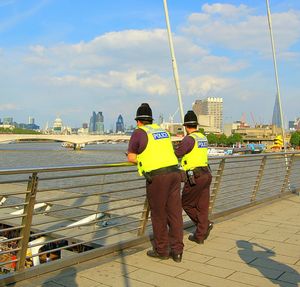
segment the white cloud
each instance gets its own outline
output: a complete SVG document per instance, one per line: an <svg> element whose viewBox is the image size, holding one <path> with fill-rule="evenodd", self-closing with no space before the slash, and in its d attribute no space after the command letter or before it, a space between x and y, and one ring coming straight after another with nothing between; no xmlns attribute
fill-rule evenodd
<svg viewBox="0 0 300 287"><path fill-rule="evenodd" d="M234 84L234 81L231 79L222 78L208 75L204 75L206 76L196 77L186 81L187 90L189 95L192 96L199 96L203 97L203 98L211 95L212 94L217 94L226 89L230 87Z"/></svg>
<svg viewBox="0 0 300 287"><path fill-rule="evenodd" d="M233 18L237 17L238 18L244 15L246 15L250 13L251 9L245 5L243 4L236 6L229 4L225 4L215 3L217 4L208 5L210 4L205 4L202 6L202 10L206 13L210 15L218 14L227 18L228 17Z"/></svg>
<svg viewBox="0 0 300 287"><path fill-rule="evenodd" d="M206 4L202 6L202 12L192 14L189 18L187 25L183 28L183 32L192 37L196 37L199 44L213 44L233 50L253 51L257 51L263 54L267 53L270 54L270 40L266 15L254 15L253 11L244 5L236 6L225 4L216 4L210 5ZM272 14L272 21L276 47L280 52L284 53L300 40L300 11L291 10L290 11Z"/></svg>
<svg viewBox="0 0 300 287"><path fill-rule="evenodd" d="M173 85L171 60L166 31L161 29L154 30L129 30L118 32L113 32L102 35L89 42L83 42L73 45L62 44L51 47L35 46L30 48L30 54L24 58L24 62L32 72L38 70L37 77L42 73L47 80L51 79L51 83L62 85L71 83L83 86L96 86L106 88L116 88L120 87L140 92L144 89L145 93L153 94L157 93L161 95L169 92L169 82ZM174 40L177 59L180 64L180 70L189 74L195 75L218 72L229 72L241 70L247 65L241 61L232 62L228 57L211 55L209 51L196 44L189 38L175 35ZM141 73L146 76L140 78Z"/></svg>
<svg viewBox="0 0 300 287"><path fill-rule="evenodd" d="M128 92L145 92L151 95L166 95L169 91L169 84L167 80L159 76L146 71L135 71L130 71L121 72L117 71L110 71L106 74L96 74L92 76L87 77L79 76L70 76L54 77L49 80L56 85L72 85L84 87L97 87L105 89L112 89L116 88L120 89L124 89Z"/></svg>
<svg viewBox="0 0 300 287"><path fill-rule="evenodd" d="M152 30L127 30L100 35L89 41L83 41L73 44L62 43L49 46L42 44L31 46L26 50L0 50L1 66L6 68L0 71L0 85L3 91L2 102L16 102L25 110L35 108L44 118L46 112L54 117L57 112L70 117L67 122L71 122L72 114L76 121L86 121L92 109L106 111L105 118L116 117L111 110L118 114L133 115L138 105L144 101L149 101L156 112L167 114L174 112L178 106L166 29L154 29ZM265 16L254 14L254 10L244 5L204 4L201 13L191 15L183 30L173 33L174 44L181 82L184 106L187 110L192 107L187 103L192 99L209 96L222 98L233 114L240 104L245 109L251 106L255 109L258 102L268 103L263 96L269 92L263 90L273 84L273 73L271 60L268 76L263 73L253 76L253 67L260 69L252 59L253 54L270 53L270 42L267 26L267 20ZM282 56L299 64L297 50L290 47L299 40L299 14L296 10L273 15L274 33ZM218 49L226 46L226 50Z"/></svg>

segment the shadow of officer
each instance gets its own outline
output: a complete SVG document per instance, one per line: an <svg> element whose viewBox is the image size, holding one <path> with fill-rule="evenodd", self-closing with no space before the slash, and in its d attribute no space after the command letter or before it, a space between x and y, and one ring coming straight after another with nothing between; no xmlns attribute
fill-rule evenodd
<svg viewBox="0 0 300 287"><path fill-rule="evenodd" d="M257 269L264 277L269 279L272 283L282 287L291 286L290 282L296 285L294 286L299 286L298 284L300 281L300 274L296 270L289 266L285 264L276 261L271 258L277 254L272 250L254 242L254 243L243 240L239 240L236 242L238 249L239 247L238 253L241 259L250 266ZM280 275L275 279L269 278L271 271L275 271L273 270L277 270ZM254 264L249 265L249 256L257 258L254 260ZM254 265L256 260L260 260L264 260L265 263L260 265ZM254 250L255 246L263 250Z"/></svg>
<svg viewBox="0 0 300 287"><path fill-rule="evenodd" d="M61 271L51 278L50 278L44 282L43 283L41 286L44 287L57 286L61 284L65 284L63 286L77 287L79 286L76 281L76 279L77 269L72 266L67 268L61 270Z"/></svg>

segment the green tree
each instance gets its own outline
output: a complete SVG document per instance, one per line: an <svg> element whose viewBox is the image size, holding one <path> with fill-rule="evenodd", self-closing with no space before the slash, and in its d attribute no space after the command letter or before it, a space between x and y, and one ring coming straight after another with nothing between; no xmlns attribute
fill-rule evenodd
<svg viewBox="0 0 300 287"><path fill-rule="evenodd" d="M10 128L0 128L0 134L39 134L41 133L33 130L30 130L18 128L8 129Z"/></svg>
<svg viewBox="0 0 300 287"><path fill-rule="evenodd" d="M218 139L216 135L212 133L209 133L207 136L207 138L209 145L213 145L218 143Z"/></svg>
<svg viewBox="0 0 300 287"><path fill-rule="evenodd" d="M205 133L204 128L199 128L199 132L203 134Z"/></svg>
<svg viewBox="0 0 300 287"><path fill-rule="evenodd" d="M239 134L234 134L230 136L229 136L227 140L228 145L232 145L238 143L238 142L242 142L243 140L241 135Z"/></svg>
<svg viewBox="0 0 300 287"><path fill-rule="evenodd" d="M227 136L224 134L222 134L218 136L218 144L222 146L226 146L227 144Z"/></svg>
<svg viewBox="0 0 300 287"><path fill-rule="evenodd" d="M298 131L293 133L292 132L290 140L290 144L295 147L300 146L300 132Z"/></svg>

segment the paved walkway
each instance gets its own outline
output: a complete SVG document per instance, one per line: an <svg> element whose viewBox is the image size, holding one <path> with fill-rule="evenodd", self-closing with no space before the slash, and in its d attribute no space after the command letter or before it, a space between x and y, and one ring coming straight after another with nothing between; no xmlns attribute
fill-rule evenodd
<svg viewBox="0 0 300 287"><path fill-rule="evenodd" d="M34 286L53 287L65 286L76 287L124 286L131 287L161 286L180 287L212 286L229 287L257 286L261 287L274 286L282 286L287 287L300 286L300 196L292 196L263 206L254 208L225 220L216 223L209 238L204 245L198 245L189 241L187 232L184 239L185 247L182 263L176 263L171 259L162 261L149 258L145 254L145 249L149 248L150 244L138 246L134 249L127 250L122 254L116 254L108 257L90 261L70 268L36 278L29 281L23 281L13 285L30 287Z"/></svg>

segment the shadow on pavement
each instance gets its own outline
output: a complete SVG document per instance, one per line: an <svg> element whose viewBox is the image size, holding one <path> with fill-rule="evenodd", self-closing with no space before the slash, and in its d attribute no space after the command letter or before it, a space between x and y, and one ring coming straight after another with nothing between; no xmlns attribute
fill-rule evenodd
<svg viewBox="0 0 300 287"><path fill-rule="evenodd" d="M76 275L77 271L74 267L70 267L65 269L64 269L59 273L55 276L51 278L51 279L44 282L41 286L44 287L53 287L60 286L60 284L56 282L62 282L62 275L64 278L63 283L64 285L62 286L79 287L79 286L76 282Z"/></svg>
<svg viewBox="0 0 300 287"><path fill-rule="evenodd" d="M239 247L238 253L241 259L249 266L258 270L265 278L269 279L272 283L281 287L292 286L299 286L298 284L300 281L300 274L294 269L288 265L278 262L271 258L277 254L274 251L261 245L254 242L250 242L243 240L239 240L236 242L238 249ZM256 258L249 263L249 255ZM259 247L255 249L262 249L260 250L254 250L254 247Z"/></svg>

